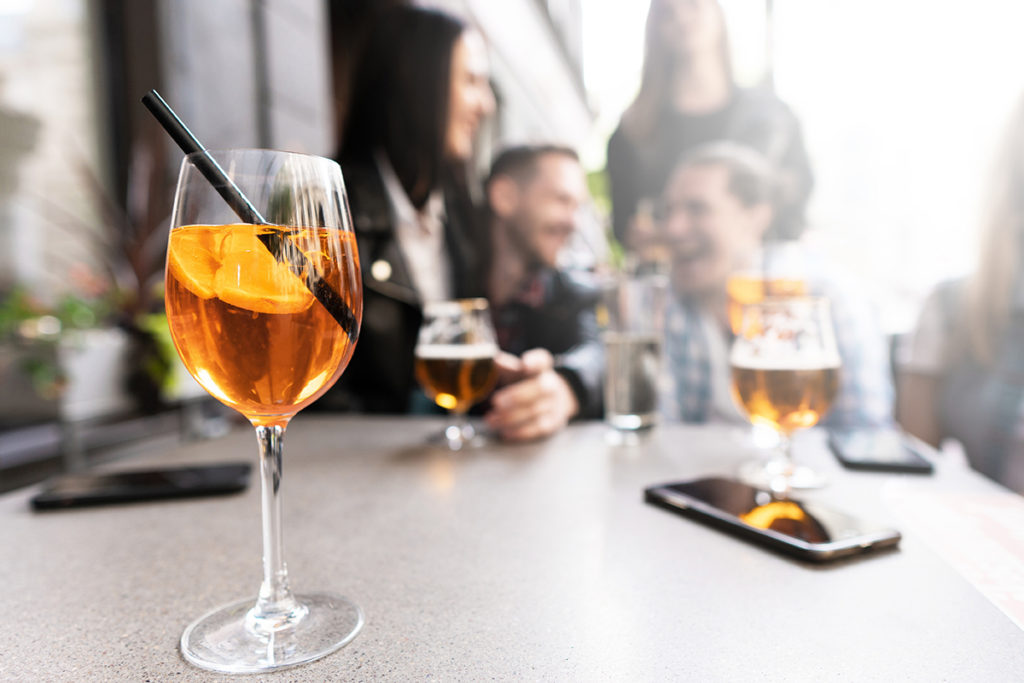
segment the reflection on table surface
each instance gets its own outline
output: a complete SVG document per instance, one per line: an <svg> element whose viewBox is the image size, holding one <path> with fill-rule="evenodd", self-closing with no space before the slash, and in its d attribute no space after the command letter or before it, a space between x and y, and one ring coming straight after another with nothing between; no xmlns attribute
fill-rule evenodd
<svg viewBox="0 0 1024 683"><path fill-rule="evenodd" d="M417 678L518 680L815 679L841 672L858 679L1003 680L1024 669L1024 633L947 558L940 544L958 541L956 525L925 528L916 500L975 499L1021 502L957 463L940 463L934 477L845 472L833 461L818 430L797 438L797 456L826 472L832 485L801 496L898 527L905 534L899 552L819 566L788 559L643 503L643 487L656 483L716 474L727 475L756 452L744 427L662 425L633 445L612 445L602 423L580 423L545 441L523 445L500 444L455 454L424 444L443 419L299 416L288 430L284 506L289 562L297 581L342 592L362 604L368 622L348 647L320 661L280 674L290 680L408 680ZM8 613L25 616L3 621L0 679L91 680L187 677L190 681L216 677L186 665L176 650L181 629L198 611L251 592L258 553L257 486L234 496L36 514L28 510L32 487L0 497L0 585ZM249 431L238 430L220 439L188 444L151 458L114 463L110 468L247 459L254 449Z"/></svg>

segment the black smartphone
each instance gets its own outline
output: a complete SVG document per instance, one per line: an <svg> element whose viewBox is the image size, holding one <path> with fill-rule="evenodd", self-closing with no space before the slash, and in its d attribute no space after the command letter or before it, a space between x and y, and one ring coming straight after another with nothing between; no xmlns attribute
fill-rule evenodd
<svg viewBox="0 0 1024 683"><path fill-rule="evenodd" d="M878 549L896 547L902 535L894 529L864 521L816 503L777 498L771 493L727 478L705 478L648 487L645 491L646 502L705 523L738 536L805 560L823 562Z"/></svg>
<svg viewBox="0 0 1024 683"><path fill-rule="evenodd" d="M90 473L61 475L44 483L42 491L31 499L31 506L38 510L47 510L105 504L225 494L244 490L248 484L251 466L248 462L146 469L105 473Z"/></svg>
<svg viewBox="0 0 1024 683"><path fill-rule="evenodd" d="M840 463L849 469L888 472L931 474L934 469L932 462L922 454L922 448L897 429L854 429L830 431L828 438L829 446Z"/></svg>

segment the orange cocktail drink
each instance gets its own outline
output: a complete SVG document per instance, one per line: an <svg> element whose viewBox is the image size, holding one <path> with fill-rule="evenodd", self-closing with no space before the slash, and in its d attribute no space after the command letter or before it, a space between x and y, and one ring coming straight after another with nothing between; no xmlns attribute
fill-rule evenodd
<svg viewBox="0 0 1024 683"><path fill-rule="evenodd" d="M351 232L328 228L299 228L263 225L236 224L232 225L183 225L172 230L169 241L166 277L166 310L174 343L188 371L211 395L245 415L256 425L282 425L331 386L344 369L354 349L354 342L309 290L304 281L305 274L275 257L260 238L287 240L305 256L304 268L315 268L320 278L344 299L357 318L361 314L356 246Z"/></svg>

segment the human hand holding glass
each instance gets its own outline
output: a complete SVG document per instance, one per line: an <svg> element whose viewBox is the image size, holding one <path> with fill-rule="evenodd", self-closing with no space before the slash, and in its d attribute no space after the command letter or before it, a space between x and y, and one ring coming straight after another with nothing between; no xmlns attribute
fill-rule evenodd
<svg viewBox="0 0 1024 683"><path fill-rule="evenodd" d="M439 405L452 413L455 421L444 430L444 438L449 450L459 450L473 443L475 431L468 421L466 414L472 405L488 395L495 386L497 379L495 360L498 350L486 298L429 302L424 306L424 317L418 336L415 352L415 371L417 379L427 395Z"/></svg>
<svg viewBox="0 0 1024 683"><path fill-rule="evenodd" d="M791 488L811 488L823 485L823 477L809 467L795 464L792 457L791 437L796 431L814 426L827 413L838 390L841 365L827 299L812 297L788 297L779 299L769 299L745 307L740 331L733 344L731 355L733 395L738 405L746 411L752 423L768 425L778 432L780 439L777 457L743 466L739 477L749 483L772 491L784 497Z"/></svg>
<svg viewBox="0 0 1024 683"><path fill-rule="evenodd" d="M280 488L283 432L291 418L321 395L338 379L351 357L358 336L362 299L357 251L338 164L325 158L265 150L231 150L223 152L196 152L185 157L178 182L167 254L166 307L172 338L186 368L212 396L243 414L255 427L260 449L262 497L263 580L258 597L223 606L190 625L180 639L184 658L200 667L225 672L258 672L312 661L341 647L354 637L364 623L361 609L341 596L325 593L295 595L290 591L282 549ZM229 190L244 198L259 224L242 222L224 199ZM210 156L230 179L216 184L209 181Z"/></svg>
<svg viewBox="0 0 1024 683"><path fill-rule="evenodd" d="M489 408L483 419L491 432L505 442L530 441L550 435L562 429L580 410L579 400L567 379L555 369L555 357L545 348L535 348L526 351L520 356L500 351L496 358L499 388L490 397Z"/></svg>

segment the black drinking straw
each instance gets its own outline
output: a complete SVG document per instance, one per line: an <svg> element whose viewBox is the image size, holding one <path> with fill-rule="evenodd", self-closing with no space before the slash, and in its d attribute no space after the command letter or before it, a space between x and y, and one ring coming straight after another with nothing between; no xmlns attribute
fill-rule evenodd
<svg viewBox="0 0 1024 683"><path fill-rule="evenodd" d="M186 155L197 153L193 158L194 165L211 184L243 222L253 224L269 224L158 93L155 89L143 96L142 102ZM345 300L325 282L307 260L304 254L288 241L275 234L268 233L259 237L261 241L278 261L287 265L292 272L304 279L306 286L313 295L335 319L354 343L358 337L359 322Z"/></svg>
<svg viewBox="0 0 1024 683"><path fill-rule="evenodd" d="M142 102L160 123L185 154L201 153L192 158L194 165L226 201L243 222L253 224L264 224L268 223L259 212L244 195L155 89L143 96Z"/></svg>

